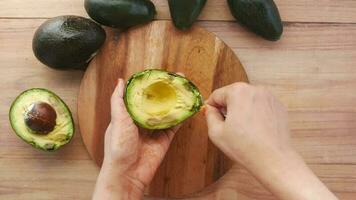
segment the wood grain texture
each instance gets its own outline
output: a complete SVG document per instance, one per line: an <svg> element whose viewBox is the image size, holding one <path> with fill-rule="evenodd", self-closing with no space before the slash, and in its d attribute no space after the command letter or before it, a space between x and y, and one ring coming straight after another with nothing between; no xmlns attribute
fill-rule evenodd
<svg viewBox="0 0 356 200"><path fill-rule="evenodd" d="M232 168L223 178L200 193L196 194L193 199L231 199L246 200L244 199L253 200L277 200L270 192L266 191L262 185L251 176L249 172L237 164L235 164ZM355 192L356 187L355 182L355 175L356 165L340 165L336 164L328 165L315 165L311 164L310 166L327 186L333 189L333 191L341 200L353 200L355 197ZM324 176L327 174L331 174L331 173L335 174L332 176Z"/></svg>
<svg viewBox="0 0 356 200"><path fill-rule="evenodd" d="M316 22L351 23L356 23L356 16L355 12L356 8L356 1L352 0L275 0L275 1L279 8L282 18L284 22ZM25 18L37 17L46 18L67 14L86 15L83 5L84 0L6 0L2 0L0 3L0 17ZM230 21L234 20L228 8L226 0L209 0L206 5L199 18L201 20L226 21ZM158 12L157 19L170 19L170 15L167 0L153 0Z"/></svg>
<svg viewBox="0 0 356 200"><path fill-rule="evenodd" d="M245 68L251 83L266 87L271 91L288 107L293 144L318 176L343 200L354 200L356 195L356 95L355 91L356 79L356 26L352 24L329 24L289 23L285 25L285 34L281 41L274 43L262 40L234 23L226 22L201 22L199 25L216 34L226 42L239 57ZM31 87L46 87L54 91L64 99L69 106L77 124L76 100L82 73L69 71L64 72L51 70L45 67L36 60L31 49L32 34L45 19L0 19L0 128L0 199L23 200L39 199L86 200L90 198L99 168L90 160L82 141L78 130L72 142L56 153L46 153L33 149L14 135L8 123L8 109L13 99L22 91ZM258 200L273 199L271 195L263 189L251 175L237 167L233 175L239 178L230 181L238 180L231 190L213 190L210 197L239 197L244 200L250 196ZM51 11L57 12L54 6Z"/></svg>
<svg viewBox="0 0 356 200"><path fill-rule="evenodd" d="M107 31L108 37L105 44L89 66L82 81L78 99L78 116L82 137L90 154L100 166L103 160L104 140L104 133L110 121L110 99L118 78L122 77L127 80L133 74L148 68L157 68L175 72L181 72L197 86L204 97L208 97L214 89L239 81L247 82L247 76L238 58L229 47L213 34L197 26L187 32L178 31L170 21L156 21L147 25L135 28L121 34L111 29ZM169 197L178 197L199 191L219 178L229 169L231 165L228 159L216 148L209 142L207 126L203 115L199 113L192 118L188 120L178 132L163 162L150 186L149 193L154 196Z"/></svg>

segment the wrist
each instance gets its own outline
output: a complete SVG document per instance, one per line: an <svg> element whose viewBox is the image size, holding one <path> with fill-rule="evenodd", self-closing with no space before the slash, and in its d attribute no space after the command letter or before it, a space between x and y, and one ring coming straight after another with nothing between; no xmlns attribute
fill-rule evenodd
<svg viewBox="0 0 356 200"><path fill-rule="evenodd" d="M140 181L135 179L130 176L130 173L126 170L122 170L122 167L121 167L116 164L105 162L104 161L98 178L102 180L101 182L105 184L105 188L108 190L112 190L118 192L120 195L120 199L142 199L144 193L145 187ZM112 191L108 191L109 193Z"/></svg>
<svg viewBox="0 0 356 200"><path fill-rule="evenodd" d="M290 172L290 169L297 168L300 166L304 165L304 162L299 155L294 149L290 148L283 151L273 152L273 151L268 154L264 155L264 159L261 159L262 162L257 163L253 163L256 167L262 169L267 173L275 174L278 175L282 175L285 173Z"/></svg>
<svg viewBox="0 0 356 200"><path fill-rule="evenodd" d="M299 166L303 165L303 161L298 154L293 148L288 146L283 149L273 148L267 148L265 147L261 148L257 147L253 148L253 151L249 151L248 156L241 156L232 160L236 161L246 168L253 175L260 180L272 180L279 179L279 177L282 177L288 173L290 173L290 169L295 169Z"/></svg>
<svg viewBox="0 0 356 200"><path fill-rule="evenodd" d="M262 168L262 171L266 171L266 168L278 168L286 164L284 162L289 162L293 160L298 160L298 154L291 146L287 145L281 147L261 145L254 145L254 148L241 148L244 149L248 149L243 152L241 152L240 148L237 149L231 148L233 151L229 153L231 159L235 162L239 163L249 170L252 170L256 168Z"/></svg>
<svg viewBox="0 0 356 200"><path fill-rule="evenodd" d="M249 171L257 176L267 174L274 175L282 175L288 171L292 168L295 168L304 164L303 160L301 158L297 152L291 147L288 147L282 150L278 149L271 149L268 151L260 151L264 153L256 153L256 155L251 157L251 159L247 159L243 164Z"/></svg>
<svg viewBox="0 0 356 200"><path fill-rule="evenodd" d="M264 155L263 162L252 162L248 169L265 187L280 199L296 200L299 199L335 199L328 189L326 188L309 168L298 153L294 149L290 148L283 151L274 152L270 152L270 155Z"/></svg>

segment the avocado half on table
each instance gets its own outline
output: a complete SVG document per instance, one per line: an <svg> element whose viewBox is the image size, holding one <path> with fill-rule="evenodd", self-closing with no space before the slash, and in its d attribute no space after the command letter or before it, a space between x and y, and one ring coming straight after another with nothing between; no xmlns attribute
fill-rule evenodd
<svg viewBox="0 0 356 200"><path fill-rule="evenodd" d="M39 149L46 151L51 151L56 150L69 142L73 136L75 129L72 116L70 111L66 104L54 93L45 89L35 88L24 91L18 96L12 104L9 115L11 125L16 134L26 142Z"/></svg>
<svg viewBox="0 0 356 200"><path fill-rule="evenodd" d="M155 69L150 69L135 74L128 80L126 88L125 99L125 103L128 111L134 121L141 127L152 130L165 129L172 127L182 122L199 111L203 103L201 94L196 86L190 81L184 77L177 74Z"/></svg>

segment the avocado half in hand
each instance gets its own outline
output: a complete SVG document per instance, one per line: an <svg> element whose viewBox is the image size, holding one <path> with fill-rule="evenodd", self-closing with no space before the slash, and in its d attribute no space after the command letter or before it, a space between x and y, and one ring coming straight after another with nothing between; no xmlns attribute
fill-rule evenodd
<svg viewBox="0 0 356 200"><path fill-rule="evenodd" d="M45 89L38 88L34 88L25 91L18 96L12 104L10 109L9 116L11 125L16 134L26 142L39 149L46 151L51 151L56 150L69 142L73 136L75 129L72 116L70 111L66 104L54 93Z"/></svg>
<svg viewBox="0 0 356 200"><path fill-rule="evenodd" d="M196 86L190 81L184 77L177 74L164 71L162 70L150 69L135 74L128 80L126 88L125 99L125 103L128 111L134 121L140 126L144 128L154 130L171 128L182 122L199 111L203 103L201 94Z"/></svg>

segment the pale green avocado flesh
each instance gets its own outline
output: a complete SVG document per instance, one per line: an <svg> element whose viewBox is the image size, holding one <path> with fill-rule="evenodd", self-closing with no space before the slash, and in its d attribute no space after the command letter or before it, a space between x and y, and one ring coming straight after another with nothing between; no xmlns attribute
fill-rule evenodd
<svg viewBox="0 0 356 200"><path fill-rule="evenodd" d="M38 88L34 88L25 91L18 96L12 104L9 114L10 122L13 129L17 135L27 143L39 149L46 151L51 151L56 150L69 142L73 136L75 129L72 116L70 111L67 106L57 95L52 92L45 89ZM39 103L51 106L55 112L56 117L54 123L54 127L51 127L50 131L41 133L37 132L30 128L27 120L29 113L36 103Z"/></svg>
<svg viewBox="0 0 356 200"><path fill-rule="evenodd" d="M125 97L125 103L128 111L135 122L140 126L147 129L157 130L160 129L166 129L177 125L193 115L199 111L202 105L202 97L197 87L190 81L186 78L177 74L161 70L151 69L134 74L127 83Z"/></svg>

